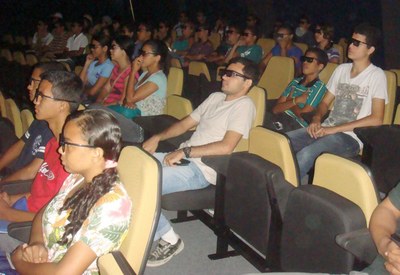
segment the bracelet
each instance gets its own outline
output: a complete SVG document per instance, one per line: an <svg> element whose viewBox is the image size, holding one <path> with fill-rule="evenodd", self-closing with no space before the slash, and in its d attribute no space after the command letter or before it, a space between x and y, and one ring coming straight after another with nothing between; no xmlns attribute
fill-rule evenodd
<svg viewBox="0 0 400 275"><path fill-rule="evenodd" d="M190 147L185 147L182 149L184 154L186 158L190 158L191 149L193 148Z"/></svg>
<svg viewBox="0 0 400 275"><path fill-rule="evenodd" d="M292 103L295 105L297 105L295 101L296 99L294 96L292 99Z"/></svg>

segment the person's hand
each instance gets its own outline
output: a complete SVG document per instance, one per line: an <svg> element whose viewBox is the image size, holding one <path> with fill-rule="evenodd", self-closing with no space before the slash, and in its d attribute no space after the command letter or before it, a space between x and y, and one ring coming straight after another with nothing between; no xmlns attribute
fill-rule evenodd
<svg viewBox="0 0 400 275"><path fill-rule="evenodd" d="M22 246L22 259L27 262L34 263L43 263L48 262L48 251L44 244L42 243L35 243L30 245L24 244Z"/></svg>
<svg viewBox="0 0 400 275"><path fill-rule="evenodd" d="M289 44L289 40L286 38L281 38L283 39L279 39L278 42L278 43L281 48L282 49L286 50L287 49Z"/></svg>
<svg viewBox="0 0 400 275"><path fill-rule="evenodd" d="M296 97L296 101L297 105L299 103L304 103L302 104L306 103L308 96L309 95L308 92L303 93L301 96Z"/></svg>
<svg viewBox="0 0 400 275"><path fill-rule="evenodd" d="M174 166L177 164L175 163L179 163L181 159L185 157L185 155L182 149L180 149L166 155L163 161L164 164L168 166Z"/></svg>
<svg viewBox="0 0 400 275"><path fill-rule="evenodd" d="M391 241L388 246L388 250L385 252L385 256L386 260L385 265L386 270L392 275L400 275L400 247L392 241Z"/></svg>
<svg viewBox="0 0 400 275"><path fill-rule="evenodd" d="M136 72L135 73L139 71L141 67L141 65L143 61L143 56L141 55L137 57L132 61L131 66L131 68L132 72Z"/></svg>
<svg viewBox="0 0 400 275"><path fill-rule="evenodd" d="M142 146L144 150L145 150L151 154L154 154L158 146L160 139L157 135L155 135L153 136L144 142Z"/></svg>
<svg viewBox="0 0 400 275"><path fill-rule="evenodd" d="M241 36L238 41L237 41L235 45L238 46L244 46L245 44L245 37L243 36Z"/></svg>
<svg viewBox="0 0 400 275"><path fill-rule="evenodd" d="M93 54L87 54L86 59L86 64L89 65L93 62L95 58L94 58Z"/></svg>
<svg viewBox="0 0 400 275"><path fill-rule="evenodd" d="M10 196L7 194L9 193L3 192L0 193L0 198L4 200L10 207L12 206L12 202Z"/></svg>
<svg viewBox="0 0 400 275"><path fill-rule="evenodd" d="M319 133L322 127L320 122L311 122L307 128L307 131L310 136L311 137L317 139L319 137L318 133Z"/></svg>

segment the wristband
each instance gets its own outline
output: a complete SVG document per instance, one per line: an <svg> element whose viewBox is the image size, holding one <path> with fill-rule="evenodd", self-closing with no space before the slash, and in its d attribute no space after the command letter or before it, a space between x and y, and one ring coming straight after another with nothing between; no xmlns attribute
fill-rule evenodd
<svg viewBox="0 0 400 275"><path fill-rule="evenodd" d="M297 105L295 101L296 99L297 98L293 97L292 102L294 105Z"/></svg>
<svg viewBox="0 0 400 275"><path fill-rule="evenodd" d="M191 149L193 148L190 147L185 147L182 149L186 158L190 158Z"/></svg>

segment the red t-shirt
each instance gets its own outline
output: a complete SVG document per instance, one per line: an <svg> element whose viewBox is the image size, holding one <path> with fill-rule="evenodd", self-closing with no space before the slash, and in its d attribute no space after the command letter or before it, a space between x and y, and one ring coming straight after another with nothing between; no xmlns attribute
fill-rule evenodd
<svg viewBox="0 0 400 275"><path fill-rule="evenodd" d="M31 189L31 195L27 198L28 208L29 212L37 212L53 198L58 192L64 181L69 174L64 169L61 163L60 159L60 155L57 151L59 144L55 138L53 137L47 144L45 149L44 160L32 184Z"/></svg>

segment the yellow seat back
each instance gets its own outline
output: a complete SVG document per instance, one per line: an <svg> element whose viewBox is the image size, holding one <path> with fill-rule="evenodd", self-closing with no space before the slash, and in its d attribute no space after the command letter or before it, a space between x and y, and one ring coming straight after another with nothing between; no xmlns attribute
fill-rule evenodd
<svg viewBox="0 0 400 275"><path fill-rule="evenodd" d="M385 70L385 73L387 81L387 86L388 98L389 102L385 105L385 109L383 121L383 124L392 124L394 112L396 96L397 84L396 74L394 72Z"/></svg>
<svg viewBox="0 0 400 275"><path fill-rule="evenodd" d="M221 37L219 33L212 32L209 37L209 39L213 46L213 49L216 50L219 46L221 42Z"/></svg>
<svg viewBox="0 0 400 275"><path fill-rule="evenodd" d="M19 51L15 51L14 53L13 51L13 60L17 62L21 65L25 65L27 64L26 61L25 57L23 53Z"/></svg>
<svg viewBox="0 0 400 275"><path fill-rule="evenodd" d="M353 202L359 206L363 212L365 216L368 225L372 213L378 204L379 202L375 185L370 172L369 169L354 161L328 153L325 153L318 157L315 164L315 169L313 183L311 184L323 187L332 191Z"/></svg>
<svg viewBox="0 0 400 275"><path fill-rule="evenodd" d="M395 115L393 124L400 125L400 104L398 104Z"/></svg>
<svg viewBox="0 0 400 275"><path fill-rule="evenodd" d="M320 80L326 84L327 84L335 69L337 68L338 64L334 63L328 62L325 68L320 72L319 76Z"/></svg>
<svg viewBox="0 0 400 275"><path fill-rule="evenodd" d="M32 66L33 66L38 63L38 60L36 56L32 54L26 54L26 57L25 55L27 65Z"/></svg>
<svg viewBox="0 0 400 275"><path fill-rule="evenodd" d="M1 117L2 117L6 118L7 116L7 111L5 101L5 99L1 91L0 92L0 109Z"/></svg>
<svg viewBox="0 0 400 275"><path fill-rule="evenodd" d="M23 133L25 133L26 132L33 121L34 119L32 112L28 109L25 109L21 111L20 116L21 117L22 129Z"/></svg>
<svg viewBox="0 0 400 275"><path fill-rule="evenodd" d="M308 48L308 45L304 43L294 42L294 46L295 45L302 50L303 55L304 55Z"/></svg>
<svg viewBox="0 0 400 275"><path fill-rule="evenodd" d="M160 196L161 168L159 162L153 157L138 147L129 146L122 149L117 168L121 179L133 203L132 220L126 237L119 250L132 268L136 274L143 274L151 247L158 222L160 211ZM124 274L119 268L112 254L107 254L99 258L98 263L101 274L117 275Z"/></svg>
<svg viewBox="0 0 400 275"><path fill-rule="evenodd" d="M10 62L13 61L13 58L10 50L6 48L2 48L4 49L1 49L1 57L5 58L6 60Z"/></svg>
<svg viewBox="0 0 400 275"><path fill-rule="evenodd" d="M204 62L192 61L189 63L188 74L190 75L199 76L202 74L204 74L207 80L210 81L211 81L211 79L209 71L207 66Z"/></svg>
<svg viewBox="0 0 400 275"><path fill-rule="evenodd" d="M174 67L171 67L169 70L167 82L167 97L174 94L177 95L182 95L183 83L184 74L182 69Z"/></svg>
<svg viewBox="0 0 400 275"><path fill-rule="evenodd" d="M281 168L284 175L286 181L287 181L296 187L299 185L299 176L297 164L294 154L291 147L289 138L285 135L281 133L277 132L261 127L256 127L250 130L249 147L249 152L257 155L273 163Z"/></svg>
<svg viewBox="0 0 400 275"><path fill-rule="evenodd" d="M13 123L15 131L15 135L19 138L23 135L23 129L20 114L20 112L14 100L10 98L9 98L5 100L6 109L7 113L7 118Z"/></svg>
<svg viewBox="0 0 400 275"><path fill-rule="evenodd" d="M190 100L187 99L178 95L171 95L167 97L167 101L165 114L172 116L180 120L181 119L189 115L193 110L192 104L191 104Z"/></svg>
<svg viewBox="0 0 400 275"><path fill-rule="evenodd" d="M268 99L275 99L279 98L287 86L294 77L295 71L294 59L287 57L273 56L268 63L257 85L265 89L268 95Z"/></svg>
<svg viewBox="0 0 400 275"><path fill-rule="evenodd" d="M15 39L15 43L18 44L22 45L26 45L27 41L26 43L26 40L24 36L16 36Z"/></svg>
<svg viewBox="0 0 400 275"><path fill-rule="evenodd" d="M263 49L263 53L264 55L268 54L275 45L276 43L274 39L270 38L259 38L257 41L257 45L258 45Z"/></svg>
<svg viewBox="0 0 400 275"><path fill-rule="evenodd" d="M176 58L171 58L170 63L170 67L182 68L182 66L180 60Z"/></svg>

